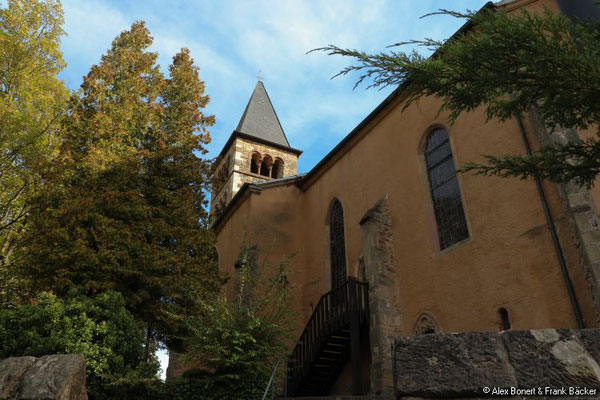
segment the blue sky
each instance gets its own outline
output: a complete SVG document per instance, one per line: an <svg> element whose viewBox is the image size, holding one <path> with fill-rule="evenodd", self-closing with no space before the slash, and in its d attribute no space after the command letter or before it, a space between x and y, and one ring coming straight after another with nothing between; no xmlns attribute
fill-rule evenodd
<svg viewBox="0 0 600 400"><path fill-rule="evenodd" d="M449 37L463 22L443 15L419 19L423 15L443 7L460 10L481 8L485 0L446 1L422 0L371 0L367 1L339 0L303 1L299 0L257 1L228 0L214 1L191 0L169 1L161 0L63 0L67 36L62 39L62 48L67 65L61 76L70 88L77 89L88 70L110 46L112 39L136 20L145 20L154 38L153 50L160 54L159 62L165 73L173 56L183 47L189 48L206 84L206 92L212 99L205 112L216 115L216 124L211 130L212 142L209 146L209 157L216 156L237 124L256 83L258 72L262 71L263 81L291 145L304 151L299 163L299 172L307 172L391 92L392 88L381 90L365 90L365 86L352 90L357 76L330 78L352 60L330 56L321 52L306 54L311 49L331 44L374 52L383 50L385 46L403 40L430 37L438 39Z"/></svg>
<svg viewBox="0 0 600 400"><path fill-rule="evenodd" d="M349 63L349 59L328 56L321 52L306 54L311 49L331 44L374 52L399 41L429 37L437 39L447 38L459 28L463 21L441 16L418 19L423 15L443 7L457 10L478 9L486 2L482 0L445 1L423 0L323 0L319 1L283 0L276 1L262 0L247 1L237 0L204 1L200 0L63 0L66 36L62 39L62 49L67 67L60 75L71 89L77 89L92 65L98 62L115 37L137 20L145 20L154 38L153 51L160 53L159 62L165 73L173 56L183 47L189 48L206 84L206 92L212 99L205 112L216 116L216 124L211 130L212 142L209 146L209 157L216 156L237 124L256 83L258 72L262 71L263 80L291 146L304 151L299 163L299 173L307 172L384 99L394 88L365 90L364 86L352 90L357 76L329 78ZM160 352L161 365L166 368L166 352Z"/></svg>

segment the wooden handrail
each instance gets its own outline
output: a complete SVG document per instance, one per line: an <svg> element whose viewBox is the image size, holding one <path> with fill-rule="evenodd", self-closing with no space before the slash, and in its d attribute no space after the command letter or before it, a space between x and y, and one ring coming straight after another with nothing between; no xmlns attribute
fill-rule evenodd
<svg viewBox="0 0 600 400"><path fill-rule="evenodd" d="M359 281L353 277L348 277L346 282L341 286L323 294L317 304L288 360L288 390L292 393L296 393L299 386L310 372L311 363L315 361L321 348L325 343L329 336L339 330L349 326L352 318L357 318L360 325L368 325L369 316L368 297L368 283Z"/></svg>

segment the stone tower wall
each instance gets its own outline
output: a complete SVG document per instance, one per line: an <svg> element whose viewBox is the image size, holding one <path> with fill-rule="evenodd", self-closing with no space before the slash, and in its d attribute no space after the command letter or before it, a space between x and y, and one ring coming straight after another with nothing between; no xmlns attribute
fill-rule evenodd
<svg viewBox="0 0 600 400"><path fill-rule="evenodd" d="M297 169L298 155L288 151L264 144L257 143L249 139L236 138L225 155L222 158L220 162L224 164L218 166L215 171L214 176L218 177L223 173L223 168L228 168L227 179L223 182L215 182L211 199L211 215L215 215L222 207L227 205L243 185L245 183L249 183L268 180L272 178L270 178L250 172L250 164L253 153L258 153L263 157L269 155L274 161L278 158L284 162L283 177L287 177L297 175Z"/></svg>

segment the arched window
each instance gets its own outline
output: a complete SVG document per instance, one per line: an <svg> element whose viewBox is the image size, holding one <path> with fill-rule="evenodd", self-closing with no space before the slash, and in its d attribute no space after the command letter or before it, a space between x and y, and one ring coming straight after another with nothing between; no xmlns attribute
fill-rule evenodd
<svg viewBox="0 0 600 400"><path fill-rule="evenodd" d="M250 165L250 172L253 173L258 174L259 172L259 167L261 163L261 158L259 154L255 153L254 153L251 158Z"/></svg>
<svg viewBox="0 0 600 400"><path fill-rule="evenodd" d="M511 328L508 312L504 307L502 307L498 309L498 322L499 330L501 331L510 330Z"/></svg>
<svg viewBox="0 0 600 400"><path fill-rule="evenodd" d="M425 156L428 174L440 245L442 250L464 239L469 237L460 191L457 180L454 162L448 134L444 129L439 128L432 131L427 140L425 148Z"/></svg>
<svg viewBox="0 0 600 400"><path fill-rule="evenodd" d="M268 155L264 157L260 167L260 175L268 177L270 176L270 170L273 163L272 158Z"/></svg>
<svg viewBox="0 0 600 400"><path fill-rule="evenodd" d="M329 225L330 237L331 271L331 285L332 289L336 288L344 284L347 278L346 273L345 245L344 232L343 209L339 200L335 199L332 204L330 211Z"/></svg>
<svg viewBox="0 0 600 400"><path fill-rule="evenodd" d="M279 158L277 158L274 163L271 172L271 177L274 178L282 178L283 176L283 165L284 165L283 161Z"/></svg>

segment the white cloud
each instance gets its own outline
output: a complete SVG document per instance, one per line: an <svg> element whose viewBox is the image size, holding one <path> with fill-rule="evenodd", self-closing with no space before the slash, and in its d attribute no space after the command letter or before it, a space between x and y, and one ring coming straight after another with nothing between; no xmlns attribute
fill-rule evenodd
<svg viewBox="0 0 600 400"><path fill-rule="evenodd" d="M211 154L216 155L237 123L254 86L259 69L263 72L265 85L292 145L296 147L313 147L320 143L330 149L379 103L389 91L352 89L356 76L328 79L352 60L328 56L321 52L306 54L311 49L329 44L378 52L396 41L429 36L441 38L452 33L462 22L438 16L423 20L417 18L440 7L439 3L432 0L415 1L354 0L305 1L301 0L258 0L254 1L224 0L217 2L207 0L168 2L157 0L129 0L111 2L107 0L64 0L66 28L70 36L64 40L63 50L70 67L65 74L72 85L79 84L80 78L110 45L113 38L137 19L145 20L155 39L153 50L158 51L164 72L173 55L182 47L188 47L200 69L212 102L206 112L216 114L217 124L212 130L214 141L210 146ZM484 0L460 0L460 10L466 7L477 8L484 4Z"/></svg>

